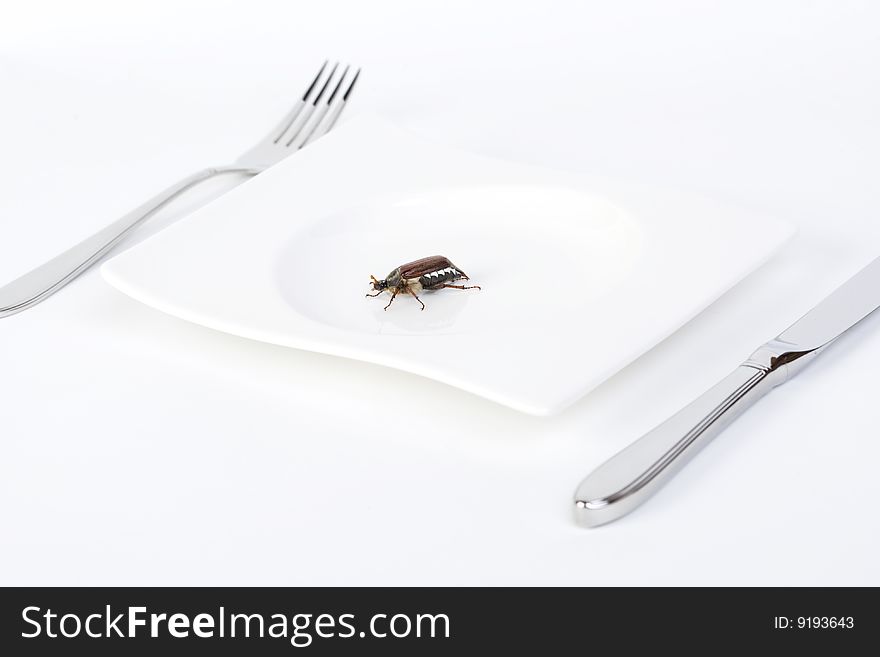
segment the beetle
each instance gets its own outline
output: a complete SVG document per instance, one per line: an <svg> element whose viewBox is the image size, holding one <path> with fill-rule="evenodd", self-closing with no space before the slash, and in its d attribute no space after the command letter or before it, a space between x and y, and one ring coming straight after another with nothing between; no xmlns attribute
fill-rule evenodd
<svg viewBox="0 0 880 657"><path fill-rule="evenodd" d="M418 292L425 290L437 290L445 288L464 289L482 289L478 286L452 285L454 281L471 279L447 258L443 256L436 255L423 258L400 266L391 271L385 279L379 280L374 276L370 275L372 288L376 294L367 294L366 297L376 297L385 292L391 293L391 299L384 309L388 309L398 294L409 293L421 304L421 310L425 310L425 305L418 296Z"/></svg>

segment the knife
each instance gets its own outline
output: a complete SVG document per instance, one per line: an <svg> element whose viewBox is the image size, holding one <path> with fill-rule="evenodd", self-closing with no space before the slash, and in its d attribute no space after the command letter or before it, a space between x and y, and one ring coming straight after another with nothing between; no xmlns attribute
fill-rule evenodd
<svg viewBox="0 0 880 657"><path fill-rule="evenodd" d="M602 464L582 481L575 493L575 512L577 521L583 526L594 527L613 521L629 513L648 499L703 447L749 407L775 387L789 380L846 331L873 312L880 304L880 258L877 258L837 289L781 334L760 347L732 373L689 405Z"/></svg>

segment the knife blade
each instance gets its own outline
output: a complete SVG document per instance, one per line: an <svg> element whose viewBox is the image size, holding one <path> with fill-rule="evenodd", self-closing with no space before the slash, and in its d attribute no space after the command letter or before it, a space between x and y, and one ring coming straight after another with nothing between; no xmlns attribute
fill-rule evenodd
<svg viewBox="0 0 880 657"><path fill-rule="evenodd" d="M702 448L744 411L775 387L790 379L844 333L880 307L880 258L876 258L783 332L757 349L733 372L693 402L601 465L583 480L575 492L575 513L578 523L589 528L605 524L626 515L647 500Z"/></svg>
<svg viewBox="0 0 880 657"><path fill-rule="evenodd" d="M779 341L795 345L802 350L818 348L832 341L863 319L880 306L880 257L870 263L833 292L777 337Z"/></svg>

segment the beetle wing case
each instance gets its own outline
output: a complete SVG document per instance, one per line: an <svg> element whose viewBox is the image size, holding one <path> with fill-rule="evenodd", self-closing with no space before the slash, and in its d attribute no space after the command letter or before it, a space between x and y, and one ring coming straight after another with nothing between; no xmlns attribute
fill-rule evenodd
<svg viewBox="0 0 880 657"><path fill-rule="evenodd" d="M430 273L450 267L455 268L449 259L443 256L429 256L400 266L399 269L403 278L417 278Z"/></svg>
<svg viewBox="0 0 880 657"><path fill-rule="evenodd" d="M424 289L440 289L444 284L463 278L467 279L466 275L460 270L447 258L443 256L430 256L403 265L399 268L402 278L408 282L417 283Z"/></svg>

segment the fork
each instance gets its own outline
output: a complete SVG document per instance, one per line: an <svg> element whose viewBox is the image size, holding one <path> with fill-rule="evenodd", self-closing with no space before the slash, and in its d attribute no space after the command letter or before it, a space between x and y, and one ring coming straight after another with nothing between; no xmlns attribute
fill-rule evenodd
<svg viewBox="0 0 880 657"><path fill-rule="evenodd" d="M49 261L0 288L0 319L31 307L51 296L99 261L130 233L147 219L178 196L199 184L218 175L230 173L256 175L325 134L332 129L347 103L360 74L359 68L342 91L350 69L347 65L341 75L337 77L338 63L324 76L329 62L325 61L307 89L278 125L260 141L229 165L206 168L180 180L113 223Z"/></svg>

